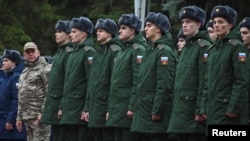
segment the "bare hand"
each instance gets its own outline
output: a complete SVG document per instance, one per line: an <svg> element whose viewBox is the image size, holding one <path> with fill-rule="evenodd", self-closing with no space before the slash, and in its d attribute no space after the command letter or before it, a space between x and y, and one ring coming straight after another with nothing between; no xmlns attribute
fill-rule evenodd
<svg viewBox="0 0 250 141"><path fill-rule="evenodd" d="M13 128L12 124L7 122L6 125L6 130L11 131L9 130L13 130Z"/></svg>
<svg viewBox="0 0 250 141"><path fill-rule="evenodd" d="M61 119L63 112L62 110L59 110L57 116L58 119Z"/></svg>
<svg viewBox="0 0 250 141"><path fill-rule="evenodd" d="M39 124L40 124L40 119L41 121L42 114L38 114L36 123Z"/></svg>
<svg viewBox="0 0 250 141"><path fill-rule="evenodd" d="M203 121L207 119L201 115L195 115L195 120L198 121Z"/></svg>
<svg viewBox="0 0 250 141"><path fill-rule="evenodd" d="M20 132L23 130L22 123L22 121L18 120L16 123L17 130Z"/></svg>
<svg viewBox="0 0 250 141"><path fill-rule="evenodd" d="M233 118L235 118L239 116L236 114L230 113L226 113L228 117Z"/></svg>
<svg viewBox="0 0 250 141"><path fill-rule="evenodd" d="M129 110L127 113L127 117L129 118L133 118L134 114L135 113Z"/></svg>
<svg viewBox="0 0 250 141"><path fill-rule="evenodd" d="M156 115L152 115L152 120L155 121L160 120L162 118L160 116Z"/></svg>
<svg viewBox="0 0 250 141"><path fill-rule="evenodd" d="M106 115L106 120L108 120L109 116L109 112L107 112Z"/></svg>
<svg viewBox="0 0 250 141"><path fill-rule="evenodd" d="M88 122L89 120L89 112L82 112L81 120Z"/></svg>

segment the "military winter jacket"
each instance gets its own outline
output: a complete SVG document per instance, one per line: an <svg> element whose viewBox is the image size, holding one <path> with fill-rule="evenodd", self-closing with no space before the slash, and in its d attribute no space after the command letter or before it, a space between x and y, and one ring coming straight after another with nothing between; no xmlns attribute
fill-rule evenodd
<svg viewBox="0 0 250 141"><path fill-rule="evenodd" d="M48 85L48 92L47 92L45 105L42 116L41 122L49 124L58 124L59 120L58 121L57 115L59 108L60 102L63 95L63 90L65 78L65 73L67 61L69 54L73 49L73 47L72 49L73 44L69 42L69 43L62 45L58 47L56 55L54 56L51 70Z"/></svg>
<svg viewBox="0 0 250 141"><path fill-rule="evenodd" d="M88 86L88 93L87 91L88 97L86 103L87 104L86 109L89 113L89 122L88 126L91 127L105 127L106 120L106 116L108 105L108 99L110 90L111 80L111 76L113 68L114 59L115 59L117 54L121 49L121 45L120 40L116 38L111 40L105 44L101 45L100 46L95 53L93 57L93 61L90 74Z"/></svg>
<svg viewBox="0 0 250 141"><path fill-rule="evenodd" d="M208 51L209 52L207 65L208 69L207 83L207 90L205 96L207 96L206 111L208 117L206 122L209 124L248 124L248 96L247 89L249 86L249 72L247 64L247 51L240 39L240 34L238 29L236 28L222 38L216 40L213 46L210 47ZM226 114L227 112L236 114L239 116L236 118L229 118Z"/></svg>
<svg viewBox="0 0 250 141"><path fill-rule="evenodd" d="M32 120L37 119L38 114L42 114L42 107L44 107L44 102L47 90L48 79L51 66L51 64L48 64L43 57L39 57L37 61L33 62L25 62L25 67L21 74L19 79L18 90L18 109L17 120Z"/></svg>
<svg viewBox="0 0 250 141"><path fill-rule="evenodd" d="M248 113L249 118L248 116L249 119L248 122L250 125L250 74L247 75L249 75L249 79L248 92L248 108L249 106L248 111L249 115ZM248 62L246 63L248 63L247 67L248 65L248 72L250 72L250 48L246 49L248 50L248 60L247 58Z"/></svg>
<svg viewBox="0 0 250 141"><path fill-rule="evenodd" d="M92 63L93 55L95 51L93 47L94 43L93 39L89 36L88 38L78 45L74 45L74 51L70 52L67 63L66 68L65 81L64 86L63 95L60 108L63 112L62 117L60 121L60 124L72 124L77 125L82 124L86 124L88 123L81 120L81 115L84 110L84 107L86 98L87 90L87 86L90 68Z"/></svg>
<svg viewBox="0 0 250 141"><path fill-rule="evenodd" d="M144 56L140 67L139 72L137 83L136 94L136 108L135 113L132 124L131 129L132 132L153 133L162 133L166 132L172 110L173 99L174 83L177 61L177 55L174 49L171 37L169 32L167 35L163 36L155 42L150 44L147 48L147 50ZM155 116L159 116L161 119L157 121L153 121L152 118L153 114Z"/></svg>
<svg viewBox="0 0 250 141"><path fill-rule="evenodd" d="M135 103L134 99L137 81L137 76L140 64L146 49L146 44L141 34L139 34L129 41L124 43L122 49L118 54L115 60L115 62L112 75L111 83L111 87L109 101L109 107L108 111L109 113L109 117L106 125L116 127L130 127L132 122L132 119L127 117L127 114L128 110L135 112Z"/></svg>
<svg viewBox="0 0 250 141"><path fill-rule="evenodd" d="M207 48L211 45L210 40L208 34L204 31L200 31L195 35L191 37L186 38L186 42L185 46L182 50L182 52L179 57L179 61L177 67L177 72L175 82L174 99L174 103L171 118L168 129L168 132L187 133L205 133L205 127L203 122L197 122L195 119L195 115L200 115L201 105L201 99L203 94L205 74L205 68L207 56Z"/></svg>

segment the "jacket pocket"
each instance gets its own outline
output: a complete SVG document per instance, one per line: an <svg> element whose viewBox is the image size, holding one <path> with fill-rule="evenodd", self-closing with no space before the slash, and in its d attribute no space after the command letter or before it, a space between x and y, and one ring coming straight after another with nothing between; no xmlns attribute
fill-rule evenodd
<svg viewBox="0 0 250 141"><path fill-rule="evenodd" d="M62 91L63 88L54 88L48 92L48 95L52 97L57 98L62 97L63 93L63 89Z"/></svg>
<svg viewBox="0 0 250 141"><path fill-rule="evenodd" d="M83 91L86 89L78 89L80 88L76 89L78 88L74 89L72 92L68 92L69 96L69 97L74 98L82 98L84 96L85 98L86 92L87 91Z"/></svg>
<svg viewBox="0 0 250 141"><path fill-rule="evenodd" d="M180 93L179 98L184 100L191 101L196 100L198 92L198 90L194 89L190 89L184 88L186 89L181 89Z"/></svg>

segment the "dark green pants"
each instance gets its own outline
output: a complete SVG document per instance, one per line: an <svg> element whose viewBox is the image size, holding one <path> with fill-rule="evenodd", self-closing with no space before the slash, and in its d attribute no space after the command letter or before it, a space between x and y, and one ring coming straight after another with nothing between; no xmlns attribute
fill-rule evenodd
<svg viewBox="0 0 250 141"><path fill-rule="evenodd" d="M112 128L108 127L103 127L105 128L90 128L91 131L94 137L94 141L114 141L114 132Z"/></svg>
<svg viewBox="0 0 250 141"><path fill-rule="evenodd" d="M207 139L205 133L203 134L199 133L193 134L189 134L177 133L178 137L178 141L206 141Z"/></svg>
<svg viewBox="0 0 250 141"><path fill-rule="evenodd" d="M60 128L59 137L60 141L94 141L94 139L91 133L89 127L88 129L87 125L63 125L62 127L61 125L62 131Z"/></svg>
<svg viewBox="0 0 250 141"><path fill-rule="evenodd" d="M168 141L168 135L164 133L138 133L139 139L138 141Z"/></svg>
<svg viewBox="0 0 250 141"><path fill-rule="evenodd" d="M130 133L130 128L114 128L115 137L115 141L139 141L138 138L139 137L135 134L131 132Z"/></svg>

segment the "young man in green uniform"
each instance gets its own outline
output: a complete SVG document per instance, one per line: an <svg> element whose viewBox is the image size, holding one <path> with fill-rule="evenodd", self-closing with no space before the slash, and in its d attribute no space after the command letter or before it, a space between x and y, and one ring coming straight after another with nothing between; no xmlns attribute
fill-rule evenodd
<svg viewBox="0 0 250 141"><path fill-rule="evenodd" d="M242 40L244 44L247 49L248 53L248 62L249 64L250 62L250 56L249 58L250 50L250 17L247 17L243 18L241 22L239 24L241 36ZM249 101L248 103L250 104L250 86L248 86L248 95ZM249 119L250 117L250 108L249 109ZM250 123L250 118L248 121L249 125ZM248 68L250 68L250 65L248 64ZM248 106L250 107L250 106L249 104ZM250 72L250 69L249 70Z"/></svg>
<svg viewBox="0 0 250 141"><path fill-rule="evenodd" d="M241 39L240 33L238 28L234 28L237 16L237 12L229 6L223 6L219 5L214 7L211 13L211 18L213 21L213 27L217 36L217 39L213 45L208 50L209 55L207 61L207 72L208 70L206 86L207 89L204 95L206 97L206 101L205 105L207 110L203 117L207 117L207 124L210 125L248 124L248 91L247 89L249 85L249 71L247 67L247 51L242 42Z"/></svg>
<svg viewBox="0 0 250 141"><path fill-rule="evenodd" d="M217 36L215 33L215 32L213 28L213 21L211 20L209 20L206 25L206 28L212 42L214 42L216 40Z"/></svg>
<svg viewBox="0 0 250 141"><path fill-rule="evenodd" d="M60 107L60 111L59 117L61 115L60 124L67 125L67 132L63 134L63 140L68 141L91 141L92 137L88 128L87 122L83 120L85 115L84 109L87 91L87 86L90 68L92 63L93 55L95 51L93 47L94 43L92 36L93 29L94 27L92 23L88 18L84 17L77 18L73 18L71 21L71 31L70 35L71 41L74 45L73 51L70 52L67 63L66 67L66 71L64 88L63 92L62 103Z"/></svg>
<svg viewBox="0 0 250 141"><path fill-rule="evenodd" d="M112 74L114 61L118 53L121 49L121 43L118 37L117 38L118 32L118 28L116 22L111 19L98 19L95 26L97 38L98 44L99 42L99 47L96 51L93 57L93 61L88 83L87 99L86 103L85 120L89 122L88 125L92 132L96 141L113 141L114 137L113 130L105 125L106 123L106 116L108 105L108 101L110 89L111 81L111 76Z"/></svg>
<svg viewBox="0 0 250 141"><path fill-rule="evenodd" d="M63 98L63 91L65 76L65 71L66 65L70 50L72 50L73 45L70 41L70 37L69 35L71 31L70 25L70 21L68 21L58 20L55 27L56 32L55 35L55 40L58 45L58 48L56 53L54 57L53 58L53 62L50 74L48 85L48 89L46 97L45 105L43 111L41 121L43 123L52 125L52 130L53 141L60 141L62 140L58 138L59 130L63 129L64 128L59 125L60 116L58 116L59 108L61 101L62 96Z"/></svg>
<svg viewBox="0 0 250 141"><path fill-rule="evenodd" d="M186 36L184 34L182 28L177 35L177 48L178 56L179 56L184 46L185 46L186 40L185 41Z"/></svg>
<svg viewBox="0 0 250 141"><path fill-rule="evenodd" d="M148 46L140 67L137 82L136 92L136 96L134 100L137 104L131 128L131 131L137 133L139 136L141 141L166 141L168 137L166 134L166 132L172 110L173 98L174 83L177 61L177 55L174 50L174 46L173 42L172 37L169 31L170 25L168 17L161 13L150 12L147 16L145 20L145 27L144 29L146 37L149 41L149 45Z"/></svg>
<svg viewBox="0 0 250 141"><path fill-rule="evenodd" d="M138 141L135 135L130 132L131 125L136 103L134 96L135 96L135 90L137 83L137 76L139 69L140 64L144 54L146 45L144 38L140 32L141 26L141 22L139 18L133 14L123 14L120 18L118 23L119 27L119 37L123 44L123 48L118 54L114 62L114 66L111 81L111 87L109 101L109 106L107 116L107 126L114 127L115 141Z"/></svg>
<svg viewBox="0 0 250 141"><path fill-rule="evenodd" d="M179 61L177 66L177 70L175 82L174 101L173 110L169 126L167 131L173 133L177 133L181 141L202 141L206 140L206 128L204 124L205 119L201 115L201 100L203 93L205 74L205 67L207 55L206 50L211 44L210 39L206 31L201 30L204 25L205 25L206 13L204 10L196 6L186 6L188 7L183 7L180 13L179 18L182 22L182 27L184 35L186 35L186 43L179 58Z"/></svg>

